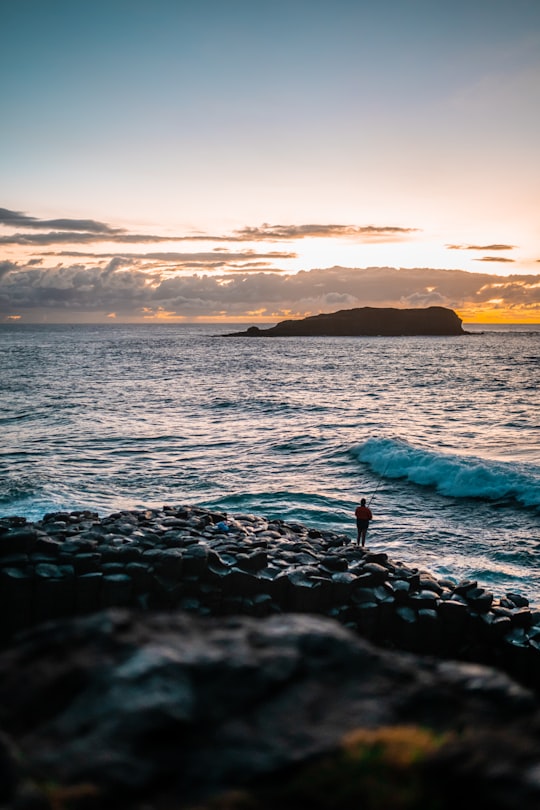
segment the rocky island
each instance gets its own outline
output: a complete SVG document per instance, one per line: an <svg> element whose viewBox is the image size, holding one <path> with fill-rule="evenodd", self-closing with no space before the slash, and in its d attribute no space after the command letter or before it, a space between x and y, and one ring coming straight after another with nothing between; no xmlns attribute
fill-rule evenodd
<svg viewBox="0 0 540 810"><path fill-rule="evenodd" d="M50 514L33 524L19 517L0 518L0 804L3 810L99 810L118 807L147 810L291 810L306 806L318 810L419 810L451 810L460 805L486 810L536 810L540 805L540 614L519 593L495 594L473 582L443 579L377 551L359 548L345 535L253 515L226 514L189 505L117 512L102 518L90 511Z"/></svg>
<svg viewBox="0 0 540 810"><path fill-rule="evenodd" d="M337 311L333 313L324 313L296 320L287 320L267 329L252 326L243 332L232 333L226 336L266 337L311 336L451 336L467 334L462 327L462 321L452 309L436 306L406 309L365 307Z"/></svg>

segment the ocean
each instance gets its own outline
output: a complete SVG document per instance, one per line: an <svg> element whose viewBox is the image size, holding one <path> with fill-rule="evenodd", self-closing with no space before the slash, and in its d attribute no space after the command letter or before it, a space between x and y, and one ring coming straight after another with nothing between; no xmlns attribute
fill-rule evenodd
<svg viewBox="0 0 540 810"><path fill-rule="evenodd" d="M441 577L476 580L499 596L509 591L520 593L540 607L540 326L464 326L471 334L457 337L344 337L247 339L222 336L250 324L30 325L0 324L0 515L20 515L33 522L54 511L91 509L103 516L122 509L189 504L235 513L255 514L356 536L354 507L365 496L374 514L366 546Z"/></svg>

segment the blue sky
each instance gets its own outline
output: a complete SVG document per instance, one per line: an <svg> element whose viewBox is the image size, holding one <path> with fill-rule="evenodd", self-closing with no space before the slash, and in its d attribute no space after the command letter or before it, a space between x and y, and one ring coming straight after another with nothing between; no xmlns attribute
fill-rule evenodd
<svg viewBox="0 0 540 810"><path fill-rule="evenodd" d="M325 296L281 297L285 275L337 267L362 270L379 266L380 289L369 298L355 274L349 291L333 297L348 304L409 304L385 268L466 271L478 280L476 297L445 293L427 275L411 295L478 314L490 310L495 320L540 320L539 259L540 3L536 0L447 2L426 0L244 2L111 0L80 3L69 0L17 0L2 9L0 171L0 248L0 318L44 319L91 318L214 317L278 319L333 308ZM173 278L196 287L196 275L213 282L212 300L181 304L181 298L136 301L127 293L130 283L154 293ZM86 292L97 278L113 280L126 290L125 306L106 313ZM219 307L220 290L239 285L241 273L251 289L249 301ZM73 226L82 221L107 225L99 241L88 241L88 231ZM512 298L497 279L512 278ZM491 283L493 295L477 295Z"/></svg>

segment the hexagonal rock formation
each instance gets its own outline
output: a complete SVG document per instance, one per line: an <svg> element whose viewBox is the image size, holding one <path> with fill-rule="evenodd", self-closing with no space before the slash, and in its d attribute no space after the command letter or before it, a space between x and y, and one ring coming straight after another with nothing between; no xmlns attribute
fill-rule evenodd
<svg viewBox="0 0 540 810"><path fill-rule="evenodd" d="M377 645L495 665L536 690L540 681L540 614L520 595L508 593L499 598L473 581L453 582L353 545L347 536L245 514L231 517L198 507L168 507L115 513L101 519L92 512L55 513L34 524L17 517L0 519L0 643L9 644L20 631L47 620L96 612L111 607L132 607L142 610L182 610L204 616L246 615L260 618L287 613L312 613L329 616Z"/></svg>

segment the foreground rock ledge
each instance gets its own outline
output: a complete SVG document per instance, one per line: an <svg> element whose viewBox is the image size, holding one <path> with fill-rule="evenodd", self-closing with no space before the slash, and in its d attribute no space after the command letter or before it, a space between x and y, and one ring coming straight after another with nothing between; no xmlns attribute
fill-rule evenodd
<svg viewBox="0 0 540 810"><path fill-rule="evenodd" d="M243 332L232 333L226 336L265 337L314 336L414 336L418 335L433 336L451 336L467 334L462 327L462 321L454 311L445 307L431 306L433 307L406 309L365 307L320 314L301 319L282 321L275 326L265 329L253 326Z"/></svg>
<svg viewBox="0 0 540 810"><path fill-rule="evenodd" d="M122 807L168 809L190 807L231 788L247 790L262 803L229 802L221 807L306 807L313 776L308 777L304 795L297 779L303 768L340 749L345 735L353 731L359 739L378 733L374 756L386 739L410 740L410 764L403 766L403 749L392 762L392 744L377 788L374 759L364 784L362 774L339 773L321 791L336 791L325 798L319 794L316 807L454 808L459 800L463 806L532 810L540 805L540 712L536 697L496 670L380 650L328 618L288 615L259 620L251 618L203 619L176 612L143 614L117 609L84 618L42 625L0 656L0 726L5 733L0 746L0 800L10 807ZM394 802L357 804L369 792L385 796L389 779L396 780ZM277 805L263 798L269 784L284 791ZM345 777L356 801L335 803L334 796L343 792ZM418 763L418 738L427 736L432 742ZM287 801L287 784L295 773L293 798ZM402 789L415 789L413 804L406 802ZM409 781L407 769L415 768Z"/></svg>

